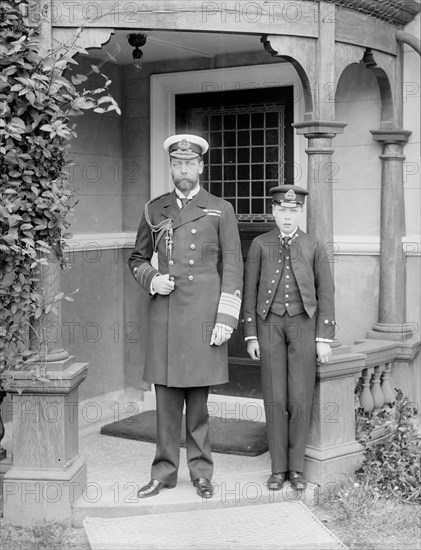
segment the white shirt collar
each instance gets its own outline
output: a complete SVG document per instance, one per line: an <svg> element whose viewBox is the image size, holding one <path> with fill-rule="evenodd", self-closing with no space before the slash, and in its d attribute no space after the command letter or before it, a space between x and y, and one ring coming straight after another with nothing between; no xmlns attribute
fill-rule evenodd
<svg viewBox="0 0 421 550"><path fill-rule="evenodd" d="M192 199L200 190L200 186L199 184L188 194L187 198L180 190L179 192L178 188L175 188L175 193L176 191L177 198L183 198Z"/></svg>
<svg viewBox="0 0 421 550"><path fill-rule="evenodd" d="M288 237L292 238L296 233L298 229L298 226L293 232L288 235L286 234L281 230L280 231L281 236L282 238L284 237Z"/></svg>

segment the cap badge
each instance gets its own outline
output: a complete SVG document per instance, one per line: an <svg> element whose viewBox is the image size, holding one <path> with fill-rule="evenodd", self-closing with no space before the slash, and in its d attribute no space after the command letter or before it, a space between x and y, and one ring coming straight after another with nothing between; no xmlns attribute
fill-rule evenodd
<svg viewBox="0 0 421 550"><path fill-rule="evenodd" d="M190 149L191 148L191 144L185 139L184 139L178 143L178 148L181 150L186 151Z"/></svg>
<svg viewBox="0 0 421 550"><path fill-rule="evenodd" d="M285 195L284 194L284 199L291 201L296 201L296 195L293 189L289 189Z"/></svg>

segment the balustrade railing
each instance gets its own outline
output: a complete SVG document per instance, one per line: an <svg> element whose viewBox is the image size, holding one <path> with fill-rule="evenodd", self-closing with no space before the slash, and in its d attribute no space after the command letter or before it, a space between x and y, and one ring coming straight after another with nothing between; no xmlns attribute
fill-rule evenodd
<svg viewBox="0 0 421 550"><path fill-rule="evenodd" d="M365 340L353 346L353 352L362 353L366 355L365 365L360 374L356 376L356 383L361 383L361 390L359 394L359 400L361 408L366 412L371 412L376 413L382 410L388 403L392 403L395 399L395 389L397 381L393 372L394 362L398 357L400 344L396 342L388 342L380 340Z"/></svg>

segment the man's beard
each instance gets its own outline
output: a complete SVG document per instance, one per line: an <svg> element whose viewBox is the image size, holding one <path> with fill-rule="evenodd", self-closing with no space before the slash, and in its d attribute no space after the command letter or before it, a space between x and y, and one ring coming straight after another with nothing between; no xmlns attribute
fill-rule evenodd
<svg viewBox="0 0 421 550"><path fill-rule="evenodd" d="M198 182L198 179L194 179L187 177L180 177L174 179L174 184L177 188L179 190L184 193L189 192L195 188Z"/></svg>

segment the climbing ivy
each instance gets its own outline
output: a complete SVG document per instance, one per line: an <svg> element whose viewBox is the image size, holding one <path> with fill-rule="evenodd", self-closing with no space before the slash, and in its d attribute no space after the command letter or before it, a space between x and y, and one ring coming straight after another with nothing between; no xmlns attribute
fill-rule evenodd
<svg viewBox="0 0 421 550"><path fill-rule="evenodd" d="M32 319L38 319L52 307L44 298L37 285L40 265L49 262L49 257L58 257L63 264L63 249L69 224L68 217L76 205L75 190L69 188L66 176L71 162L68 154L69 142L76 135L74 117L91 110L100 113L114 110L121 114L115 100L107 93L111 82L97 65L91 65L90 73L103 82L98 88L91 85L89 75L81 74L75 56L86 52L76 44L83 28L79 28L70 42L55 47L44 55L40 54L40 30L29 25L22 15L28 7L27 0L0 1L0 374L10 368L20 367L37 352L28 345L28 332Z"/></svg>

